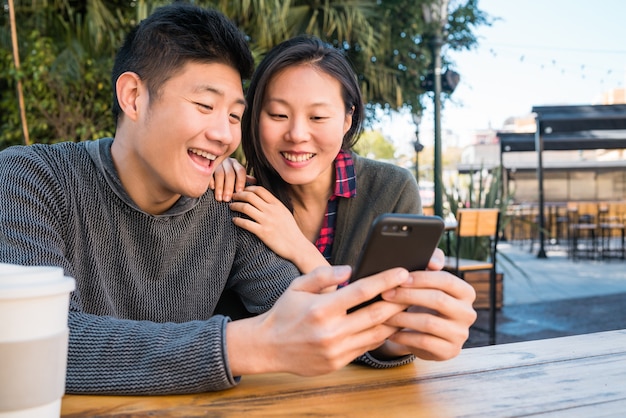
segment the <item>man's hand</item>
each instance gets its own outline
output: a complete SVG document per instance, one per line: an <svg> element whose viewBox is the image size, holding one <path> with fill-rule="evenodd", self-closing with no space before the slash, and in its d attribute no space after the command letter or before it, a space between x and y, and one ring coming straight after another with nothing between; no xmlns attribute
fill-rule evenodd
<svg viewBox="0 0 626 418"><path fill-rule="evenodd" d="M334 292L324 293L325 289L343 282L349 278L351 269L345 266L318 268L311 273L297 278L269 311L256 317L228 323L226 332L228 357L233 375L238 375L271 372L286 372L308 376L324 374L339 369L352 361L358 356L383 344L385 340L398 331L397 327L388 323L407 306L382 300L347 315L347 310L381 293L401 286L410 278L407 270L396 268L358 281Z"/></svg>

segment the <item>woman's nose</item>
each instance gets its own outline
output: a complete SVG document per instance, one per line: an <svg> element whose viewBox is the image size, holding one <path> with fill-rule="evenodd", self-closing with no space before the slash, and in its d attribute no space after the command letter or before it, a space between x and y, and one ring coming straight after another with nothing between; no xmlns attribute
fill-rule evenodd
<svg viewBox="0 0 626 418"><path fill-rule="evenodd" d="M287 139L293 142L301 142L306 141L310 138L310 134L309 130L308 121L300 119L294 119L291 124L288 132L287 133Z"/></svg>

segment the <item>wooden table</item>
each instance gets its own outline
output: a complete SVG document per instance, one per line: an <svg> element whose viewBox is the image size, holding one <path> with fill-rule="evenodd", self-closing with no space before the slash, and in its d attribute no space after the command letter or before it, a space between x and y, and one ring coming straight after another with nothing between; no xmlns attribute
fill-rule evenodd
<svg viewBox="0 0 626 418"><path fill-rule="evenodd" d="M455 359L445 362L417 361L410 365L386 370L373 370L365 367L351 366L322 377L305 378L284 374L273 374L244 377L239 387L221 392L174 396L150 397L88 396L67 395L63 398L62 417L173 416L179 417L204 416L236 417L247 416L295 416L452 417L500 417L536 415L554 417L624 416L626 412L626 329L593 334L466 349Z"/></svg>

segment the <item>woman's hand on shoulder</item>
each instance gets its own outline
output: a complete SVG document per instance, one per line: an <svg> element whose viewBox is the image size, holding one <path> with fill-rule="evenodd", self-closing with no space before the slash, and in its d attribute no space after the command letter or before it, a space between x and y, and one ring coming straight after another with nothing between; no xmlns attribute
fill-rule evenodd
<svg viewBox="0 0 626 418"><path fill-rule="evenodd" d="M301 272L307 273L316 267L328 264L315 245L304 236L288 208L268 190L261 186L248 186L244 190L233 195L233 201L230 205L232 210L246 215L246 217L236 217L232 220L237 226L247 230L261 239L272 251L295 264Z"/></svg>
<svg viewBox="0 0 626 418"><path fill-rule="evenodd" d="M235 158L227 158L216 168L210 181L209 186L214 191L215 199L219 201L229 202L232 198L233 193L239 192L243 190L247 183L252 184L256 183L255 178L251 176L247 176L245 167L239 163Z"/></svg>

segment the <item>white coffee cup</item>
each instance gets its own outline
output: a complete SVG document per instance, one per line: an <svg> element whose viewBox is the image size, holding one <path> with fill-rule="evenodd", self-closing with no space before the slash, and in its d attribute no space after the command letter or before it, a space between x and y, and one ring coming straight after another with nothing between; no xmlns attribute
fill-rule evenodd
<svg viewBox="0 0 626 418"><path fill-rule="evenodd" d="M67 324L70 292L75 289L75 279L63 275L63 269L58 267L21 266L0 263L0 418L53 417L60 417L61 402L65 389L65 377L67 362L68 338L68 328Z"/></svg>

